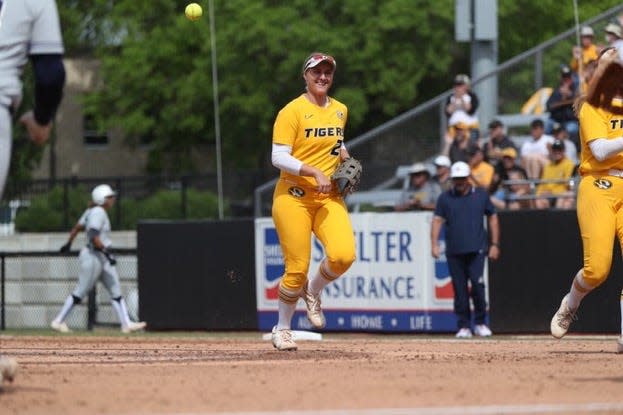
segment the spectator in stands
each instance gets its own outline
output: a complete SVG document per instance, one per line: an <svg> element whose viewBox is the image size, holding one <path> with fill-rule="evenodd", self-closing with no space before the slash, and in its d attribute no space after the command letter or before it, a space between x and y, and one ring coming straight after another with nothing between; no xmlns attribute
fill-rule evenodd
<svg viewBox="0 0 623 415"><path fill-rule="evenodd" d="M469 128L467 124L460 122L451 126L445 137L445 143L442 154L448 156L452 163L459 161L467 162L469 157L467 153L467 150L471 142L469 136Z"/></svg>
<svg viewBox="0 0 623 415"><path fill-rule="evenodd" d="M450 177L450 170L451 162L449 158L444 155L438 155L434 160L434 164L436 169L436 173L433 177L433 181L438 184L442 191L448 190L452 185Z"/></svg>
<svg viewBox="0 0 623 415"><path fill-rule="evenodd" d="M515 166L506 172L507 177L504 181L502 187L492 194L491 200L496 208L514 210L531 209L534 204L531 187L524 170L520 166Z"/></svg>
<svg viewBox="0 0 623 415"><path fill-rule="evenodd" d="M549 161L549 147L554 140L553 137L544 133L544 123L541 119L536 119L531 122L530 129L531 140L525 141L521 147L520 155L521 159L521 164L530 179L539 179L544 167Z"/></svg>
<svg viewBox="0 0 623 415"><path fill-rule="evenodd" d="M578 95L578 89L573 77L573 73L567 65L562 65L560 72L560 82L558 87L554 89L550 97L547 102L546 107L550 114L547 125L546 132L551 133L554 122L565 126L567 131L574 141L578 141L578 135L579 127L577 118L573 106L574 102Z"/></svg>
<svg viewBox="0 0 623 415"><path fill-rule="evenodd" d="M479 122L476 113L479 103L477 95L471 91L471 81L468 75L463 74L459 74L455 76L453 92L448 98L446 102L445 111L448 121L448 125L452 126L458 123L462 123L466 124L469 130L469 135L472 141L477 141L479 137Z"/></svg>
<svg viewBox="0 0 623 415"><path fill-rule="evenodd" d="M506 135L504 129L504 125L501 121L496 119L490 122L488 126L489 130L489 139L485 145L486 157L489 163L494 166L498 165L502 158L503 149L510 148L517 150L515 144Z"/></svg>
<svg viewBox="0 0 623 415"><path fill-rule="evenodd" d="M468 163L470 167L471 171L470 181L473 186L482 188L488 191L492 181L494 173L494 167L484 160L484 152L478 145L472 144L468 150L469 159Z"/></svg>
<svg viewBox="0 0 623 415"><path fill-rule="evenodd" d="M578 164L579 161L578 156L577 148L575 143L569 139L568 133L563 125L557 123L554 124L552 133L555 140L559 140L563 142L565 150L565 154L567 158L572 162L574 166Z"/></svg>
<svg viewBox="0 0 623 415"><path fill-rule="evenodd" d="M590 61L596 61L599 54L599 50L598 46L594 44L594 30L589 26L583 26L580 32L581 46L574 46L572 50L572 58L570 64L571 70L576 73L580 84L583 88L585 76L585 70Z"/></svg>
<svg viewBox="0 0 623 415"><path fill-rule="evenodd" d="M536 209L546 209L552 207L564 209L569 209L573 207L575 198L569 196L569 182L574 173L575 165L572 161L567 158L565 154L565 143L560 140L555 140L551 147L551 161L544 169L541 178L542 183L537 186L536 195L540 197L534 200Z"/></svg>
<svg viewBox="0 0 623 415"><path fill-rule="evenodd" d="M437 199L441 192L441 189L438 184L431 180L431 174L424 163L414 163L408 171L410 182L409 187L404 190L399 201L395 206L395 211L424 210L433 210Z"/></svg>
<svg viewBox="0 0 623 415"><path fill-rule="evenodd" d="M508 180L508 172L514 168L518 168L523 169L517 165L517 152L513 147L509 147L502 150L502 155L501 159L498 164L494 165L494 172L492 182L489 190L491 194L496 193L501 187L502 181Z"/></svg>
<svg viewBox="0 0 623 415"><path fill-rule="evenodd" d="M619 55L619 59L623 60L623 43L621 25L614 23L610 23L604 28L605 35L608 45L616 48Z"/></svg>

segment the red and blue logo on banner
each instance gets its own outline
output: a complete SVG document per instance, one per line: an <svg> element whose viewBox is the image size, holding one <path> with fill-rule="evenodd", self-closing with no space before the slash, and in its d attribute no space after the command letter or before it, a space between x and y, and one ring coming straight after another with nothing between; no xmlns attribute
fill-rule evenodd
<svg viewBox="0 0 623 415"><path fill-rule="evenodd" d="M265 298L268 300L277 300L278 296L279 282L284 272L285 267L284 266L282 253L277 233L275 228L268 228L264 230L264 247L265 269L264 292Z"/></svg>
<svg viewBox="0 0 623 415"><path fill-rule="evenodd" d="M435 282L434 280L435 299L440 300L454 300L454 293L450 274L445 254L445 228L442 227L439 237L439 243L444 253L439 258L435 259L434 266Z"/></svg>

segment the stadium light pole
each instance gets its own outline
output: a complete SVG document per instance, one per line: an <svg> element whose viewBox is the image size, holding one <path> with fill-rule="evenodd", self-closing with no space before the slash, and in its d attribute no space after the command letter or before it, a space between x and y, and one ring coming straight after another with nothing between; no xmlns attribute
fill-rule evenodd
<svg viewBox="0 0 623 415"><path fill-rule="evenodd" d="M223 205L222 171L221 150L221 140L220 123L219 106L218 83L217 60L216 45L215 30L214 13L213 0L209 0L209 18L211 45L212 74L213 92L214 114L215 131L216 153L217 186L218 200L218 212L220 221L224 218Z"/></svg>

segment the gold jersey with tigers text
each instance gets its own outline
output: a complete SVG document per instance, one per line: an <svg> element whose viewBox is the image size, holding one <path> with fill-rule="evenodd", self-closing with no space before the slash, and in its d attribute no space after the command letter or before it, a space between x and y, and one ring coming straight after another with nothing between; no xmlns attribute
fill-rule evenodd
<svg viewBox="0 0 623 415"><path fill-rule="evenodd" d="M291 146L292 150L292 156L303 163L321 170L325 176L330 177L338 166L340 159L340 151L344 138L344 130L347 119L347 107L336 99L329 97L329 104L325 107L320 107L310 102L305 96L301 95L290 102L280 111L275 121L273 129L273 143ZM306 188L315 188L317 184L314 178L295 175L282 170L279 178L291 183Z"/></svg>
<svg viewBox="0 0 623 415"><path fill-rule="evenodd" d="M581 149L581 157L579 170L582 175L593 173L602 173L607 174L608 170L612 169L623 170L623 153L619 153L600 161L595 158L589 147L589 143L597 138L611 139L623 136L623 115L613 113L585 102L582 105L579 114Z"/></svg>

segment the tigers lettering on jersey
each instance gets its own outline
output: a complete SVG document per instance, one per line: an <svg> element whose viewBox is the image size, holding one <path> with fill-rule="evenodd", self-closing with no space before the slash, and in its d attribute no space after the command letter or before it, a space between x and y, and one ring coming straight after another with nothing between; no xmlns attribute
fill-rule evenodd
<svg viewBox="0 0 623 415"><path fill-rule="evenodd" d="M623 119L614 119L610 120L611 129L618 129L616 128L623 129ZM618 124L618 128L617 126Z"/></svg>
<svg viewBox="0 0 623 415"><path fill-rule="evenodd" d="M321 128L305 128L305 138L316 137L338 136L343 137L344 133L343 128L339 127L325 127Z"/></svg>

